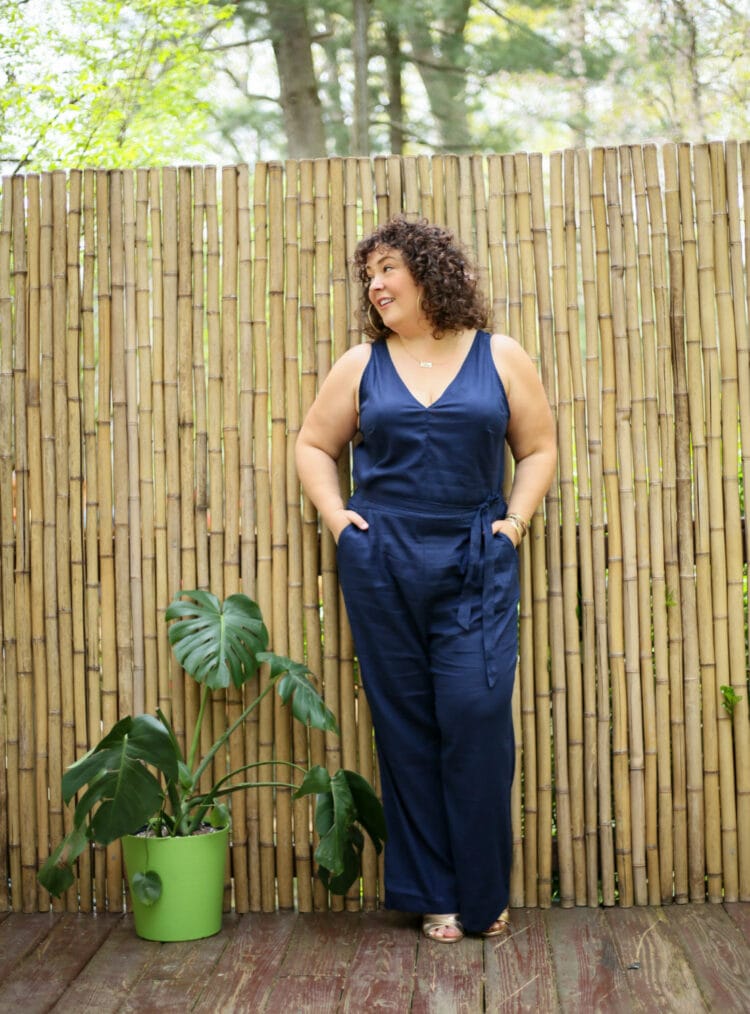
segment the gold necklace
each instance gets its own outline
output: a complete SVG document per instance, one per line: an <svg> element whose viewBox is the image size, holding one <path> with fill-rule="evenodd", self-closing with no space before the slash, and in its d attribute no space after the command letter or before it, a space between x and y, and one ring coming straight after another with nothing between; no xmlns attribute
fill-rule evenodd
<svg viewBox="0 0 750 1014"><path fill-rule="evenodd" d="M434 362L431 360L426 360L420 359L411 353L400 335L398 335L399 342L400 342L403 349L409 357L419 365L419 367L426 369L430 369L434 366L439 366L444 365L449 362L449 359L439 362Z"/></svg>

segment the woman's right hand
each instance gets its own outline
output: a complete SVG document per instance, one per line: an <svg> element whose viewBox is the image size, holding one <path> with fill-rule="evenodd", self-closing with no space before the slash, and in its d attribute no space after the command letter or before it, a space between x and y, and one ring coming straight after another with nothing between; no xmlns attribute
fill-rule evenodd
<svg viewBox="0 0 750 1014"><path fill-rule="evenodd" d="M361 530L366 530L369 526L368 522L359 514L355 511L343 508L338 510L327 520L327 524L333 535L335 542L338 543L339 537L344 528L351 524L353 524Z"/></svg>

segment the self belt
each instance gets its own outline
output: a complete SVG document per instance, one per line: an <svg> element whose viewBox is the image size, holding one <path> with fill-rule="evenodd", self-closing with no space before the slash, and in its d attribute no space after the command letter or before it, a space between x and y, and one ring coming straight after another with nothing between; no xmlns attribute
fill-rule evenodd
<svg viewBox="0 0 750 1014"><path fill-rule="evenodd" d="M397 514L425 513L427 505L431 515L459 520L471 519L469 552L466 571L457 618L462 629L468 630L471 622L471 604L472 594L478 590L481 594L483 651L488 687L494 687L499 674L499 661L492 649L491 634L491 620L494 610L494 572L493 555L490 551L493 521L505 515L506 505L501 494L493 494L477 507L464 507L421 502L413 502L400 498L384 498L355 493L348 506L359 511L369 503L376 508L385 508Z"/></svg>

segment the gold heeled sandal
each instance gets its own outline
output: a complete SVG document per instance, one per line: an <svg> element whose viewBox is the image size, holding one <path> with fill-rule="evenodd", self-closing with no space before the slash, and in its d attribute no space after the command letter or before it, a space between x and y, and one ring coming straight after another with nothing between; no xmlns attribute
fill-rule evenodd
<svg viewBox="0 0 750 1014"><path fill-rule="evenodd" d="M510 923L509 910L506 908L487 930L483 931L481 935L486 938L509 934L510 930Z"/></svg>
<svg viewBox="0 0 750 1014"><path fill-rule="evenodd" d="M459 920L458 914L424 914L422 924L422 931L426 937L437 942L446 943L455 943L462 939L464 935L462 926ZM439 931L445 928L450 928L458 930L457 935L445 936L441 935Z"/></svg>

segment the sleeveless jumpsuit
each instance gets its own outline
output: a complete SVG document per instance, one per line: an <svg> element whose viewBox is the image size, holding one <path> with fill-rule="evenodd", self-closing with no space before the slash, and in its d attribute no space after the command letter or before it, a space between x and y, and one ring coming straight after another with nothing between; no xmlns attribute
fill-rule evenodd
<svg viewBox="0 0 750 1014"><path fill-rule="evenodd" d="M515 756L511 701L517 655L518 555L509 537L491 532L492 520L504 517L506 506L501 495L509 404L491 355L490 334L479 330L455 379L434 403L426 408L411 393L394 367L386 341L374 342L360 385L360 441L354 448L355 493L348 504L370 522L367 531L350 524L341 532L337 552L339 577L375 731L388 836L385 852L385 907L413 912L460 913L466 931L481 932L508 906L512 847L510 801Z"/></svg>

